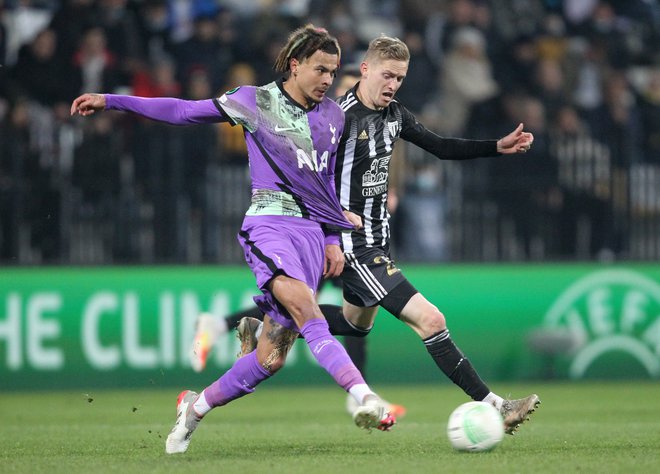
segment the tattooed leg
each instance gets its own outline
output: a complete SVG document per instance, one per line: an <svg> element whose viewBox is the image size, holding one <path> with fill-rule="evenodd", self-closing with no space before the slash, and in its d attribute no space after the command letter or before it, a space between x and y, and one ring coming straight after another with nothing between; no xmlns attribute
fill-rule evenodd
<svg viewBox="0 0 660 474"><path fill-rule="evenodd" d="M272 374L284 366L286 357L299 334L284 327L267 316L264 319L264 324L257 348L257 358L262 367Z"/></svg>

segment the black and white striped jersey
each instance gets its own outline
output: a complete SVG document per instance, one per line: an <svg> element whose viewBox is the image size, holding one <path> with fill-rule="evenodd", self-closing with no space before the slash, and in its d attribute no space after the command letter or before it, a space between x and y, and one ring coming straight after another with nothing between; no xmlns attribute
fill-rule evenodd
<svg viewBox="0 0 660 474"><path fill-rule="evenodd" d="M484 141L443 138L432 132L418 122L414 115L395 99L388 107L378 111L370 109L361 103L356 92L359 83L336 101L346 114L344 131L339 144L335 173L337 192L342 207L362 216L364 229L343 234L342 241L344 252L352 253L358 247L384 247L389 244L390 234L387 200L390 161L395 142L400 138L415 144L442 159L465 159L497 154L495 140Z"/></svg>

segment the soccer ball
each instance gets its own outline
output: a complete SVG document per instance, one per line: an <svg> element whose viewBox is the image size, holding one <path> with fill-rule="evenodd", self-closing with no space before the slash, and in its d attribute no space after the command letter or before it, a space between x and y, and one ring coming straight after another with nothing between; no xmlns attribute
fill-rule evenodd
<svg viewBox="0 0 660 474"><path fill-rule="evenodd" d="M503 419L498 410L489 403L472 401L460 405L453 411L448 420L447 433L450 443L456 450L463 451L478 452L491 450L497 446L504 437L504 428Z"/></svg>

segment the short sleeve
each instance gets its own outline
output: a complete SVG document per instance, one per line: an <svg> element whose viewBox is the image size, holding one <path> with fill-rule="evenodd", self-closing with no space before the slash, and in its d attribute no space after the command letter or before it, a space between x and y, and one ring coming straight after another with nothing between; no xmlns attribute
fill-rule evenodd
<svg viewBox="0 0 660 474"><path fill-rule="evenodd" d="M228 91L220 97L214 100L216 105L229 120L232 125L241 125L252 134L257 129L256 110L256 88L252 86L241 86Z"/></svg>

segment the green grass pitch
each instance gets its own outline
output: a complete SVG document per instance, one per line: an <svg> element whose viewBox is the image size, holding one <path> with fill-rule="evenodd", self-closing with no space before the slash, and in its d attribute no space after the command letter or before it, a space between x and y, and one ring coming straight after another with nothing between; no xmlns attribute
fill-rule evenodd
<svg viewBox="0 0 660 474"><path fill-rule="evenodd" d="M175 416L176 390L131 391L0 393L1 472L124 473L171 472L192 473L382 473L651 473L660 472L660 385L656 382L616 382L607 383L497 384L492 388L517 398L535 390L543 400L539 409L514 437L509 436L491 453L460 453L452 450L445 435L447 417L455 406L467 400L456 386L436 385L377 387L386 398L407 405L408 413L390 433L366 433L356 428L344 409L345 395L334 385L307 387L262 386L256 393L210 413L195 432L188 453L172 456L164 454L164 442Z"/></svg>

